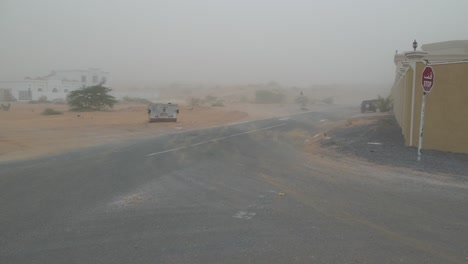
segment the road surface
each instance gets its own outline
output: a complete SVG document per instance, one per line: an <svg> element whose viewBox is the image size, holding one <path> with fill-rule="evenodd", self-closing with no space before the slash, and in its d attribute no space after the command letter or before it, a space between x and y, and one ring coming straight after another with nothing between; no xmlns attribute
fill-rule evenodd
<svg viewBox="0 0 468 264"><path fill-rule="evenodd" d="M289 117L263 120L88 148L32 160L0 164L0 263L468 263L468 187L464 184L403 170L395 170L337 157L304 154L300 134L318 134L320 120L344 117L335 112L319 113L313 112Z"/></svg>

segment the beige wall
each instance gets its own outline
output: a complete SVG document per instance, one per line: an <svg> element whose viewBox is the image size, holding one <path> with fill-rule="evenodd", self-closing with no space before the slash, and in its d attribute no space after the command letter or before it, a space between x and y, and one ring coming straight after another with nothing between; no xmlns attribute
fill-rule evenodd
<svg viewBox="0 0 468 264"><path fill-rule="evenodd" d="M455 152L468 153L468 62L463 63L441 64L432 66L435 73L435 81L433 89L427 96L425 118L425 122L423 142L423 149L434 149ZM402 132L405 138L406 145L410 144L411 113L412 107L412 92L413 72L410 68L406 74L398 84L392 88L392 95L394 102L394 111L398 122L402 128ZM413 146L417 147L419 142L419 132L422 98L421 77L422 71L425 66L423 63L416 63L416 82L414 112L413 137Z"/></svg>

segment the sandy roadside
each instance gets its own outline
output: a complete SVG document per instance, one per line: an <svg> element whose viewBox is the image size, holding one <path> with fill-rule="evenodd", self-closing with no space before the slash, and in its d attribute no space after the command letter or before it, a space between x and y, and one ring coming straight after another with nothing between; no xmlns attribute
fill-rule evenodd
<svg viewBox="0 0 468 264"><path fill-rule="evenodd" d="M150 137L164 134L245 121L275 117L301 112L296 105L281 104L264 105L246 104L228 104L224 107L217 107L199 106L192 108L181 106L181 111L177 123L148 123L146 112L147 106L135 104L118 104L113 111L103 112L69 112L67 105L14 103L9 112L0 111L0 161L25 159L47 154L52 154L80 147L85 147L128 139ZM63 115L43 116L42 111L47 108L52 108L63 111Z"/></svg>

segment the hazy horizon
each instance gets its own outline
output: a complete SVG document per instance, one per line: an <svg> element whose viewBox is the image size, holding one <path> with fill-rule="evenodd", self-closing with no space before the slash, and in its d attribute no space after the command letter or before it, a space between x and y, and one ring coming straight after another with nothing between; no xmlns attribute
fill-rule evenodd
<svg viewBox="0 0 468 264"><path fill-rule="evenodd" d="M182 83L235 84L262 83L273 81L286 85L339 84L374 83L392 84L395 67L393 61L395 51L411 50L411 44L416 38L420 45L428 43L468 38L467 34L459 29L468 23L468 1L390 1L380 2L367 0L353 1L274 1L258 0L218 1L211 0L185 1L121 1L99 0L61 1L57 0L23 1L1 0L0 5L0 33L2 37L0 58L0 80L20 80L27 76L33 77L46 74L53 70L97 67L109 72L114 83L163 83L178 82Z"/></svg>

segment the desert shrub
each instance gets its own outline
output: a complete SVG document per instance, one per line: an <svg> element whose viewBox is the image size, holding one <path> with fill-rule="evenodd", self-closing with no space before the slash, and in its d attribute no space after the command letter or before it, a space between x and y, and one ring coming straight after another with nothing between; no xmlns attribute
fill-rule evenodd
<svg viewBox="0 0 468 264"><path fill-rule="evenodd" d="M188 104L190 104L188 105L192 107L196 106L199 106L202 102L200 101L203 101L199 98L192 97L191 99L190 97Z"/></svg>
<svg viewBox="0 0 468 264"><path fill-rule="evenodd" d="M212 104L210 105L213 107L224 107L224 103L222 101L218 101Z"/></svg>
<svg viewBox="0 0 468 264"><path fill-rule="evenodd" d="M4 104L6 105L2 104L0 105L0 109L4 111L9 111L11 107L11 105L9 102L8 104Z"/></svg>
<svg viewBox="0 0 468 264"><path fill-rule="evenodd" d="M62 99L53 99L51 102L55 104L66 104L66 100Z"/></svg>
<svg viewBox="0 0 468 264"><path fill-rule="evenodd" d="M380 112L389 112L392 108L392 103L393 103L392 99L390 95L385 98L379 95L377 101L377 107L378 107Z"/></svg>
<svg viewBox="0 0 468 264"><path fill-rule="evenodd" d="M62 115L63 113L63 112L55 110L56 109L50 108L46 108L42 113L42 115Z"/></svg>
<svg viewBox="0 0 468 264"><path fill-rule="evenodd" d="M217 101L218 98L217 97L208 95L208 96L205 97L204 102L209 103Z"/></svg>
<svg viewBox="0 0 468 264"><path fill-rule="evenodd" d="M122 98L122 102L131 103L146 104L150 104L153 103L149 100L144 98L132 97L126 96Z"/></svg>
<svg viewBox="0 0 468 264"><path fill-rule="evenodd" d="M257 90L255 94L255 103L260 104L262 104L283 103L285 100L285 95L279 92L272 91L266 90Z"/></svg>

